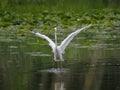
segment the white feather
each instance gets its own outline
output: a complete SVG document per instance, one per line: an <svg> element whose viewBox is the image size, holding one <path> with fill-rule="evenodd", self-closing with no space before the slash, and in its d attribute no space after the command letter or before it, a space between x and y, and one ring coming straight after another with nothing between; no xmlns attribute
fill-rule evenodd
<svg viewBox="0 0 120 90"><path fill-rule="evenodd" d="M40 37L47 40L49 43L49 44L53 51L54 55L54 60L57 61L63 61L62 54L64 53L65 49L74 37L78 34L83 30L88 28L92 25L91 24L87 26L77 30L74 32L73 32L66 37L58 47L57 44L54 43L50 38L45 35L42 34L38 32L37 33L33 32L32 33L39 37ZM55 35L55 41L57 37L56 36L56 32ZM56 40L56 42L57 42L57 41Z"/></svg>
<svg viewBox="0 0 120 90"><path fill-rule="evenodd" d="M90 27L91 25L91 24L87 26L77 30L74 32L73 32L66 37L62 42L59 47L62 53L64 53L64 51L67 46L75 36L81 32L83 30Z"/></svg>
<svg viewBox="0 0 120 90"><path fill-rule="evenodd" d="M48 41L51 48L52 48L53 52L55 52L55 49L56 45L50 38L45 35L42 34L38 32L36 33L32 31L32 33L39 37L40 37L47 40Z"/></svg>

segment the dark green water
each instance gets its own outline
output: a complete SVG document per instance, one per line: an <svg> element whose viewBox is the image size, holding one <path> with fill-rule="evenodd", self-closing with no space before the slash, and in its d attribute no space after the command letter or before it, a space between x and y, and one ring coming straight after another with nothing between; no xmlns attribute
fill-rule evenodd
<svg viewBox="0 0 120 90"><path fill-rule="evenodd" d="M94 28L89 29L86 33L87 34L83 33L80 34L76 37L74 39L71 43L67 48L65 53L64 56L65 61L63 63L63 67L61 70L56 67L56 65L53 60L53 55L51 51L51 49L44 40L36 38L36 37L30 35L24 36L20 36L13 30L0 30L0 90L119 90L120 88L120 55L119 57L120 51L120 42L119 44L120 35L119 31L120 27L114 27L115 32L108 32L110 33L114 33L114 38L111 38L107 36L110 35L106 33L105 34L106 30L104 30L100 32L94 32ZM63 38L67 36L68 32L65 32L61 31L58 35L58 42L62 42ZM85 35L90 33L94 36L91 38L85 37ZM91 42L88 46L83 43L88 43L88 41L92 41ZM113 28L109 28L110 30ZM60 36L62 35L63 37Z"/></svg>
<svg viewBox="0 0 120 90"><path fill-rule="evenodd" d="M119 12L110 12L107 20L106 16L102 14L101 16L97 18L97 14L90 15L86 13L85 17L90 22L90 16L94 17L100 21L97 22L95 21L96 24L85 32L83 32L75 37L66 49L65 53L63 57L65 61L61 64L63 68L59 69L53 59L53 54L48 44L45 40L40 39L30 34L26 34L25 36L21 36L18 32L19 27L24 28L18 24L13 25L4 27L6 25L1 25L0 30L0 90L120 90L120 21L119 23L120 17ZM92 8L119 8L119 4L120 4L119 0L95 0L91 3L86 0L82 1L85 3L87 2L87 7L85 4L81 6L87 9L91 7ZM59 27L60 31L58 33L58 44L69 34L73 31L68 30L64 30L64 28L60 28L62 25L67 24L63 22ZM42 32L47 35L54 40L54 31L51 30L50 32L44 31L46 32ZM76 28L80 28L79 24L72 25L70 26L66 26L74 29ZM10 14L6 14L3 19L6 23ZM47 20L51 23L49 19L49 15L46 15L48 19L42 19L46 21L43 23L47 24ZM41 0L41 2L44 2L43 5L47 5L46 0ZM28 21L24 18L22 25L23 25ZM65 18L66 22L70 17L69 16ZM71 3L78 3L71 0L70 4ZM59 7L64 5L61 2ZM84 24L89 23L83 21ZM54 1L55 5L58 2ZM99 19L104 19L105 17L105 21ZM100 2L97 5L96 2ZM47 12L43 14L48 14L48 12ZM75 6L79 6L78 4ZM80 7L76 7L77 9ZM79 19L78 21L77 23L79 23ZM73 20L75 19L70 19Z"/></svg>

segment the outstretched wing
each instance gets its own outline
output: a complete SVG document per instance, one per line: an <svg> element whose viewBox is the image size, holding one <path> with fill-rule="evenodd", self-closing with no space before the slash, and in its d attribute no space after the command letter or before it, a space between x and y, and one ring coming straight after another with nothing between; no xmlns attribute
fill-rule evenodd
<svg viewBox="0 0 120 90"><path fill-rule="evenodd" d="M83 30L90 27L91 25L91 24L87 26L77 30L74 32L68 35L67 38L64 39L59 47L61 51L61 53L64 53L64 51L67 46L74 37Z"/></svg>
<svg viewBox="0 0 120 90"><path fill-rule="evenodd" d="M32 30L32 33L41 38L46 39L49 43L49 44L52 49L54 53L56 45L48 36L47 38L47 36L42 34L38 32L33 32Z"/></svg>

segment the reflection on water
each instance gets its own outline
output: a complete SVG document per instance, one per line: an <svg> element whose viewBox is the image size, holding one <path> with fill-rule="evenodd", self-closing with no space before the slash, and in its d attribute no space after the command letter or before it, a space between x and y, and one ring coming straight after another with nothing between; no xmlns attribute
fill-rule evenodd
<svg viewBox="0 0 120 90"><path fill-rule="evenodd" d="M52 82L51 82L51 90L67 90L65 89L65 81L64 81L64 75L63 75L64 72L64 74L68 72L65 69L60 70L60 68L58 69L45 70L44 73L52 73ZM42 83L39 84L44 85ZM46 72L45 72L46 71ZM48 71L48 72L47 71ZM49 72L50 71L50 72ZM41 88L41 87L40 88Z"/></svg>
<svg viewBox="0 0 120 90"><path fill-rule="evenodd" d="M68 47L64 56L65 61L60 64L56 65L53 61L53 55L49 46L36 43L36 38L32 37L28 38L24 37L24 39L17 38L17 36L13 36L13 34L9 33L5 33L5 31L0 31L0 90L120 90L120 55L119 57L120 49L120 45L118 40L120 39L119 34L116 35L115 39L113 38L107 37L108 35L99 36L102 34L95 33L93 30L94 37L93 38L86 41L86 38L82 35L77 37ZM85 46L81 44L88 41L92 41L94 43L93 44ZM62 40L64 39L59 38ZM103 38L106 37L108 38ZM60 68L57 67L59 66Z"/></svg>
<svg viewBox="0 0 120 90"><path fill-rule="evenodd" d="M39 88L41 90L75 90L73 89L78 90L109 90L119 90L120 88L120 80L119 82L120 78L119 79L120 71L120 66L112 65L114 66L110 65L106 66L107 65L99 66L92 66L86 65L86 67L81 65L81 66L76 65L76 67L74 67L74 71L70 70L72 71L69 70L64 73L63 72L59 73L56 73L55 69L45 70L38 73L37 72L37 76L38 82L36 82L40 85Z"/></svg>
<svg viewBox="0 0 120 90"><path fill-rule="evenodd" d="M54 88L53 90L65 90L65 83L63 79L63 76L59 74L55 74L53 79L55 80L53 80Z"/></svg>

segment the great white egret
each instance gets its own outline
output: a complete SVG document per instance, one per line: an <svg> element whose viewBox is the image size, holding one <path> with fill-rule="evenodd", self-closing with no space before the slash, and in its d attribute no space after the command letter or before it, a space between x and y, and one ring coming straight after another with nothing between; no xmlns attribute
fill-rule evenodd
<svg viewBox="0 0 120 90"><path fill-rule="evenodd" d="M70 34L63 40L59 46L57 45L57 41L56 28L55 31L55 44L48 36L41 34L42 33L32 31L32 33L41 38L46 39L49 43L50 47L51 47L54 54L54 60L57 61L64 61L63 56L62 58L62 54L64 54L65 49L72 39L83 30L88 28L92 25L91 24L75 31Z"/></svg>

